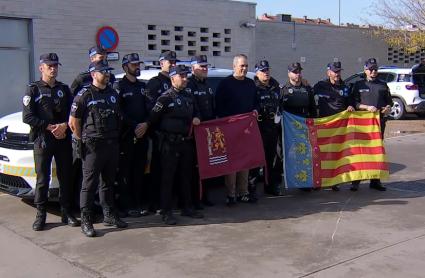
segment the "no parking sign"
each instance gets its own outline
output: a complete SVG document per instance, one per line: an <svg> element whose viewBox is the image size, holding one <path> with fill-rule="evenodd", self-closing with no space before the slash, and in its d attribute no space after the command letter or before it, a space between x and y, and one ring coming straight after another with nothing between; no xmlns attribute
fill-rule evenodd
<svg viewBox="0 0 425 278"><path fill-rule="evenodd" d="M112 51L113 50L118 46L119 40L119 36L116 30L113 28L109 26L104 26L99 29L96 35L96 40L98 45L102 46L104 48L108 51Z"/></svg>

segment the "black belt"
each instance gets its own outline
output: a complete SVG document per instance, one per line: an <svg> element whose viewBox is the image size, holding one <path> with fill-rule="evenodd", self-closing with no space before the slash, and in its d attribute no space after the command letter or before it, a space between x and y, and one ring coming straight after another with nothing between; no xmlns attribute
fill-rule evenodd
<svg viewBox="0 0 425 278"><path fill-rule="evenodd" d="M257 121L261 121L260 122L264 120L270 120L275 118L276 113L272 112L267 113L269 114L265 113L267 114L258 114L257 119Z"/></svg>

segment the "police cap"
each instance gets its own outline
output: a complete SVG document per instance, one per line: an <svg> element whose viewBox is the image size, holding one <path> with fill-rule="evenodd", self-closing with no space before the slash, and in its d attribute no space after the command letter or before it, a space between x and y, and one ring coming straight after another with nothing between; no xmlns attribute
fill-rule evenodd
<svg viewBox="0 0 425 278"><path fill-rule="evenodd" d="M172 61L178 61L177 59L176 52L172 51L166 51L162 53L161 54L159 58L159 61L165 60Z"/></svg>
<svg viewBox="0 0 425 278"><path fill-rule="evenodd" d="M102 60L100 61L94 62L89 65L89 72L93 72L98 71L98 72L107 71L113 70L113 68L109 66L108 62L104 60Z"/></svg>
<svg viewBox="0 0 425 278"><path fill-rule="evenodd" d="M207 56L205 55L196 55L198 56L193 56L191 59L191 65L193 65L197 64L202 66L203 65L209 65L207 60Z"/></svg>
<svg viewBox="0 0 425 278"><path fill-rule="evenodd" d="M269 62L266 60L261 60L260 62L255 65L255 71L259 71L268 70L270 69Z"/></svg>
<svg viewBox="0 0 425 278"><path fill-rule="evenodd" d="M364 68L369 70L373 70L373 69L377 70L378 68L377 60L374 58L370 58L367 60L366 61L364 65Z"/></svg>
<svg viewBox="0 0 425 278"><path fill-rule="evenodd" d="M106 49L101 46L94 46L89 49L89 57L91 57L97 54L106 55L107 53Z"/></svg>
<svg viewBox="0 0 425 278"><path fill-rule="evenodd" d="M171 67L171 68L169 72L169 76L171 77L178 74L186 74L190 73L190 72L189 68L184 65L178 65Z"/></svg>
<svg viewBox="0 0 425 278"><path fill-rule="evenodd" d="M125 54L122 60L122 65L129 64L127 63L134 64L139 64L144 62L140 61L139 57L140 56L136 53Z"/></svg>
<svg viewBox="0 0 425 278"><path fill-rule="evenodd" d="M61 63L59 63L59 59L56 53L48 53L40 55L40 58L39 63L41 64L43 63L49 65L57 65L57 64L61 65Z"/></svg>
<svg viewBox="0 0 425 278"><path fill-rule="evenodd" d="M300 63L296 62L294 63L292 63L288 65L288 71L291 72L298 72L304 69L302 68Z"/></svg>
<svg viewBox="0 0 425 278"><path fill-rule="evenodd" d="M342 70L343 70L341 64L341 62L337 61L339 62L334 62L330 63L327 65L327 69L332 71L334 72L338 72Z"/></svg>

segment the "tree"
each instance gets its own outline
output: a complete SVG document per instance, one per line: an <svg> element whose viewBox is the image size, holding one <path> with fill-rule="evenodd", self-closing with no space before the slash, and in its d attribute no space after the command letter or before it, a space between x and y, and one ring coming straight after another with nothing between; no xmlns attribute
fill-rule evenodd
<svg viewBox="0 0 425 278"><path fill-rule="evenodd" d="M402 49L409 54L425 48L425 0L379 0L373 4L370 13L374 16L379 17L382 21L383 28L379 28L371 29L373 33L381 37L392 47Z"/></svg>

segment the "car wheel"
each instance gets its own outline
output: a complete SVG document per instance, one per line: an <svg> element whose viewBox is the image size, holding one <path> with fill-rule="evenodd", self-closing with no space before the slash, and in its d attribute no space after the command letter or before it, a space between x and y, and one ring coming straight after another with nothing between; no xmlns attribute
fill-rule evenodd
<svg viewBox="0 0 425 278"><path fill-rule="evenodd" d="M405 107L403 101L399 98L393 98L393 105L390 113L390 117L395 120L397 120L402 119L405 115Z"/></svg>

